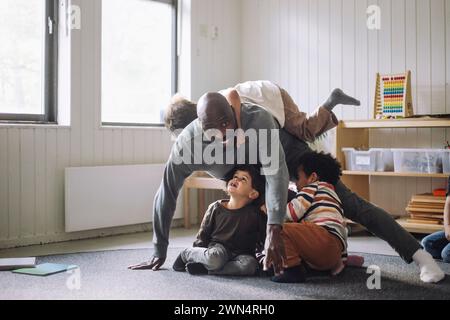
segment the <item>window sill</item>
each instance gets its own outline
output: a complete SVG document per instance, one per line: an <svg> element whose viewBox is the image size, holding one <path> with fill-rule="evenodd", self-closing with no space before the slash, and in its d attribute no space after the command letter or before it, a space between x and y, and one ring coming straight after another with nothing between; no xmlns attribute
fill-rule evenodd
<svg viewBox="0 0 450 320"><path fill-rule="evenodd" d="M39 129L69 129L72 127L69 125L60 125L53 123L39 123L35 122L35 123L31 122L27 123L15 122L0 122L0 129L16 128L21 129L34 129L38 128Z"/></svg>
<svg viewBox="0 0 450 320"><path fill-rule="evenodd" d="M100 127L101 130L122 129L120 130L129 130L156 131L168 131L165 127L164 125L144 125L146 126L127 124L128 125L122 124L102 124Z"/></svg>

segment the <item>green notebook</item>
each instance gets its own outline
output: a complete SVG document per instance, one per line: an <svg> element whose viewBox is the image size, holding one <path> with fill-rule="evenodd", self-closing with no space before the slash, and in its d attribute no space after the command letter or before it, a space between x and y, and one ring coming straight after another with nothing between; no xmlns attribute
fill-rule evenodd
<svg viewBox="0 0 450 320"><path fill-rule="evenodd" d="M12 271L14 273L30 275L41 276L46 276L75 269L79 267L75 265L66 265L58 264L46 263L38 265L34 268L27 268L19 269Z"/></svg>

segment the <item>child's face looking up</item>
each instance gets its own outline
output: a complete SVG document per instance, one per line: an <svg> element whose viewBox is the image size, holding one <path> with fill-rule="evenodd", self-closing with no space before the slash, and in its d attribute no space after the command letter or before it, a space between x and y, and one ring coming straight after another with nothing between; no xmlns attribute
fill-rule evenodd
<svg viewBox="0 0 450 320"><path fill-rule="evenodd" d="M259 194L252 186L252 180L250 175L248 172L244 171L237 170L234 175L232 179L228 182L227 189L228 193L233 197L237 197L248 198L249 200L253 200L257 198Z"/></svg>
<svg viewBox="0 0 450 320"><path fill-rule="evenodd" d="M309 176L308 177L301 166L298 171L298 175L299 179L296 182L297 191L299 191L304 187L308 185L317 181L318 181L318 177L316 173L314 172Z"/></svg>

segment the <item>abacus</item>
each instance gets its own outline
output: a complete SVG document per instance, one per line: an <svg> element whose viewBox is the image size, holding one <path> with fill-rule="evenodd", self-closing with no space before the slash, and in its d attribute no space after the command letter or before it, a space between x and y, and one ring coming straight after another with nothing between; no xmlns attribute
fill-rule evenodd
<svg viewBox="0 0 450 320"><path fill-rule="evenodd" d="M409 117L413 115L412 97L411 90L411 72L408 70L405 74L387 75L383 75L377 74L374 114L376 119L392 119Z"/></svg>

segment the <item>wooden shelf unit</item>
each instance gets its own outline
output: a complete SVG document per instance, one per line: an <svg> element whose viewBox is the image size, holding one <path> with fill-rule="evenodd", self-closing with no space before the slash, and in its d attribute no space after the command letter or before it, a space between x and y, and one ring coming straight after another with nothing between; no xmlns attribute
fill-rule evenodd
<svg viewBox="0 0 450 320"><path fill-rule="evenodd" d="M363 148L369 148L369 134L371 129L390 128L443 128L450 127L450 119L441 119L428 118L424 119L410 119L388 120L365 120L341 121L337 127L336 138L336 157L340 163L345 164L345 158L342 149L346 147ZM342 178L343 182L360 196L369 201L370 201L370 189L369 180L372 176L395 177L443 178L448 178L450 174L434 174L412 173L380 172L372 172L352 171L344 170ZM397 222L410 232L423 233L427 234L437 231L442 230L444 226L413 223L409 223L404 219L399 219ZM405 209L407 204L405 202Z"/></svg>
<svg viewBox="0 0 450 320"><path fill-rule="evenodd" d="M352 171L344 170L342 175L355 176L374 176L395 177L408 177L429 178L449 178L450 174L436 173L437 174L417 173L412 173L404 172L406 173L392 172L376 172L356 171Z"/></svg>

